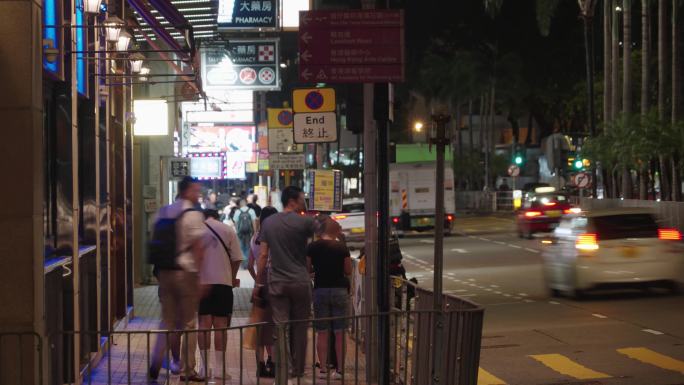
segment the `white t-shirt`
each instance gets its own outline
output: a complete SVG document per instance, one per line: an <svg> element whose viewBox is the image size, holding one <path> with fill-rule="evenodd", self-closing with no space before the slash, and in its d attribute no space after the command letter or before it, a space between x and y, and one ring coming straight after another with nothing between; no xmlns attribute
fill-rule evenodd
<svg viewBox="0 0 684 385"><path fill-rule="evenodd" d="M230 252L230 257L226 252L225 248L211 230L206 229L204 247L205 245L205 252L200 271L200 284L218 284L232 286L232 276L231 262L239 262L244 259L240 248L240 244L234 228L212 218L208 218L205 222L205 227L210 226L221 238Z"/></svg>
<svg viewBox="0 0 684 385"><path fill-rule="evenodd" d="M177 229L178 241L177 250L183 250L178 256L177 261L178 265L188 272L198 272L194 257L189 249L193 243L209 231L204 224L204 215L200 210L186 212L177 222ZM158 218L176 218L186 210L194 208L192 202L186 200L178 199L172 204L162 207L159 211Z"/></svg>

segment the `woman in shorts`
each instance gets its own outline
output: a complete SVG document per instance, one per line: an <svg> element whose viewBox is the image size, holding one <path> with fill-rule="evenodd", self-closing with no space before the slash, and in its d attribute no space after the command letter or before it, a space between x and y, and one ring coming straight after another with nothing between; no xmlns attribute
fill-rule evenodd
<svg viewBox="0 0 684 385"><path fill-rule="evenodd" d="M314 315L316 319L335 317L343 317L347 315L349 282L347 278L352 272L352 265L349 250L341 239L341 228L339 224L329 217L320 217L318 231L319 239L311 243L307 249L307 259L310 271L314 273L314 286L313 295ZM327 378L329 374L327 360L329 332L332 328L335 336L335 352L337 360L337 370L332 375L332 379L341 379L344 366L344 331L346 324L344 319L329 321L316 321L314 326L317 332L317 354L322 365L320 371L320 378Z"/></svg>

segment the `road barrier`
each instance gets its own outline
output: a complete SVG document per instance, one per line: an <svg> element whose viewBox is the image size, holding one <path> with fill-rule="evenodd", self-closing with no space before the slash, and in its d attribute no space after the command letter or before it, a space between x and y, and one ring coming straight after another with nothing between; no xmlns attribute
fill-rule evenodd
<svg viewBox="0 0 684 385"><path fill-rule="evenodd" d="M461 212L482 213L505 212L510 212L514 210L514 200L513 191L494 191L490 192L480 191L456 191L455 195L456 199L456 210Z"/></svg>

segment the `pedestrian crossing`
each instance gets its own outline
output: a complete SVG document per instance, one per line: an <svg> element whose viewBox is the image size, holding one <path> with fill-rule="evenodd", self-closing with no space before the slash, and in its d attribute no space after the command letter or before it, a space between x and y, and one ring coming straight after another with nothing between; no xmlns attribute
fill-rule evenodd
<svg viewBox="0 0 684 385"><path fill-rule="evenodd" d="M586 362L575 359L562 354L551 353L547 354L537 354L525 356L533 366L538 375L543 375L538 371L548 369L548 377L557 378L559 374L570 380L582 380L580 381L620 378L624 373L613 373L595 368L591 368L593 362ZM663 370L677 374L684 375L684 361L645 347L628 347L617 349L613 352L616 359L627 357L634 365L627 365L631 367L642 364L650 374L654 370ZM490 368L480 367L478 374L478 385L506 385L520 383L519 379L506 378L511 372L504 370L498 372Z"/></svg>

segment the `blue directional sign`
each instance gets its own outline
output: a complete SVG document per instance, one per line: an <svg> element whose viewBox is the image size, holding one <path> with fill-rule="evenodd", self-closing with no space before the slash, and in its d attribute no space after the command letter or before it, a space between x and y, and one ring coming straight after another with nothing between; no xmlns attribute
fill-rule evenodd
<svg viewBox="0 0 684 385"><path fill-rule="evenodd" d="M274 29L278 27L277 20L279 0L219 0L217 22L219 30L251 30Z"/></svg>

